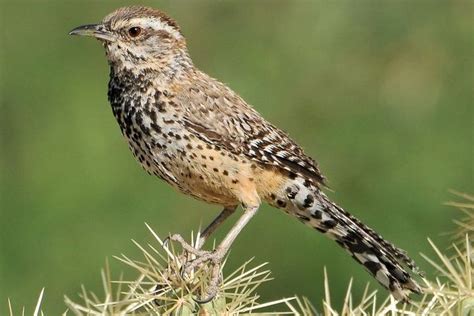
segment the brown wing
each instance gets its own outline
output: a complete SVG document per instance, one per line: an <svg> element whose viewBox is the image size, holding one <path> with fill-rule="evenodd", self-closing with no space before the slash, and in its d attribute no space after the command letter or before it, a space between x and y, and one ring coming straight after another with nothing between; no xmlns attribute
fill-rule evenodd
<svg viewBox="0 0 474 316"><path fill-rule="evenodd" d="M235 154L243 155L261 164L275 166L286 170L291 173L304 176L317 184L324 184L324 177L321 173L316 162L305 154L303 150L284 132L268 122L233 91L218 81L209 77L205 74L199 72L192 85L183 85L180 90L185 92L177 95L185 112L183 120L186 127L198 137L208 141Z"/></svg>

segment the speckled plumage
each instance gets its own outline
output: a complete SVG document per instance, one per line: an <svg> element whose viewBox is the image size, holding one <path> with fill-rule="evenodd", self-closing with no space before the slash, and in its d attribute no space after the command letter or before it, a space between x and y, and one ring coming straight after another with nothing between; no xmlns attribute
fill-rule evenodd
<svg viewBox="0 0 474 316"><path fill-rule="evenodd" d="M204 201L232 208L240 204L247 208L257 208L262 202L266 202L289 213L311 227L327 235L345 249L398 299L406 299L408 291L420 293L420 288L402 265L416 270L414 262L404 253L327 198L321 190L324 185L324 178L317 165L288 135L267 121L231 89L196 68L188 54L185 40L176 22L158 10L141 7L128 7L119 9L107 16L97 29L98 35L104 45L111 70L108 95L114 114L134 156L148 173L159 177L182 192ZM131 31L131 27L140 27L139 34L135 37Z"/></svg>

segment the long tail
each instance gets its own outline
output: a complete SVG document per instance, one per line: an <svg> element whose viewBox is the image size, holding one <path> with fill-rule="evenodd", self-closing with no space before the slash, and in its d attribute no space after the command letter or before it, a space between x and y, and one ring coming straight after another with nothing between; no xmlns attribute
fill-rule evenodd
<svg viewBox="0 0 474 316"><path fill-rule="evenodd" d="M278 194L273 194L269 202L276 207L285 209L288 213L297 217L300 221L333 239L342 247L358 262L363 265L378 282L390 291L397 300L408 301L408 296L411 292L418 293L422 292L420 287L403 266L406 266L416 273L422 276L413 260L407 256L406 252L396 247L343 209L334 203L318 188L310 184L310 182L298 177L288 181Z"/></svg>

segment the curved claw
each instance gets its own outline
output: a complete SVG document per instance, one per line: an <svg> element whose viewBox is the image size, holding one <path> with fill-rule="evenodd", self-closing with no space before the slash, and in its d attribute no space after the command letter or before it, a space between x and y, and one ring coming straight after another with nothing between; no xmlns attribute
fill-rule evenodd
<svg viewBox="0 0 474 316"><path fill-rule="evenodd" d="M192 260L185 259L185 261L180 268L180 270L179 272L182 279L186 279L186 275L190 275L191 271L196 267L192 264L195 260L196 259Z"/></svg>
<svg viewBox="0 0 474 316"><path fill-rule="evenodd" d="M213 268L212 273L211 280L206 292L207 296L205 298L199 299L193 297L193 300L197 303L202 305L207 303L214 299L214 298L217 294L219 289L218 284L221 279L220 270L220 264L215 264Z"/></svg>
<svg viewBox="0 0 474 316"><path fill-rule="evenodd" d="M207 295L205 298L201 298L193 297L193 300L197 303L201 305L208 303L213 300L216 296L218 291L218 288L216 284L215 286L211 286L208 288Z"/></svg>
<svg viewBox="0 0 474 316"><path fill-rule="evenodd" d="M179 270L179 274L182 279L185 279L186 272L186 268L187 262L186 262L182 264Z"/></svg>
<svg viewBox="0 0 474 316"><path fill-rule="evenodd" d="M212 295L208 295L205 299L200 299L196 297L192 297L193 301L200 305L203 305L208 303L213 300L216 294Z"/></svg>
<svg viewBox="0 0 474 316"><path fill-rule="evenodd" d="M168 248L168 245L171 239L170 235L167 236L167 237L163 239L162 246L164 248Z"/></svg>

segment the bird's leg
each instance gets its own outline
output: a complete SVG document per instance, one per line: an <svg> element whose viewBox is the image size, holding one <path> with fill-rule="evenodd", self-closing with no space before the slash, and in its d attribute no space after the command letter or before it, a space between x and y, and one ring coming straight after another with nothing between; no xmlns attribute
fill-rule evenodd
<svg viewBox="0 0 474 316"><path fill-rule="evenodd" d="M225 207L221 212L203 231L200 235L200 238L196 248L201 249L204 244L209 237L228 217L234 213L237 207L238 206L233 206L229 207Z"/></svg>
<svg viewBox="0 0 474 316"><path fill-rule="evenodd" d="M176 234L171 236L170 239L174 241L179 242L186 251L197 256L194 260L185 266L183 270L184 274L190 275L190 272L208 261L211 263L212 267L210 279L205 295L203 299L196 299L196 302L203 304L212 300L218 292L218 285L221 278L220 273L222 261L237 236L258 210L259 206L251 206L243 205L244 213L238 220L227 234L223 240L214 251L206 251L198 249L204 244L205 241L217 228L221 224L235 211L236 207L228 208L224 209L218 216L203 232L203 241L198 244L196 248L187 243L180 235Z"/></svg>
<svg viewBox="0 0 474 316"><path fill-rule="evenodd" d="M207 261L208 261L213 265L211 273L211 278L205 294L204 298L195 301L199 303L204 303L208 302L214 298L218 291L218 286L220 279L220 272L222 260L229 250L229 249L237 236L245 226L256 213L258 209L258 206L244 206L244 213L228 233L224 239L214 251L210 252L203 252L192 262L186 267L185 272L191 271L195 268Z"/></svg>
<svg viewBox="0 0 474 316"><path fill-rule="evenodd" d="M183 237L179 234L175 234L169 237L170 240L180 243L184 250L192 254L199 255L204 253L200 250L210 235L236 210L237 206L232 206L228 207L225 207L220 213L203 231L200 235L199 240L194 247L185 241Z"/></svg>

